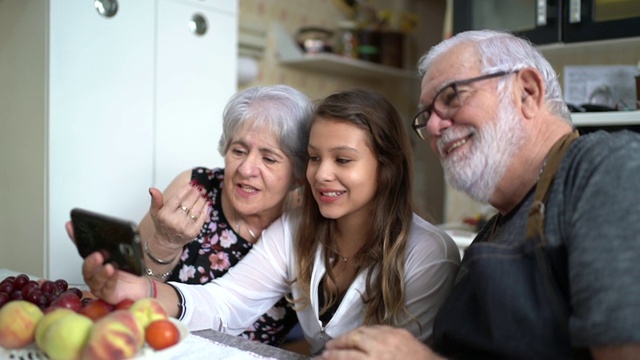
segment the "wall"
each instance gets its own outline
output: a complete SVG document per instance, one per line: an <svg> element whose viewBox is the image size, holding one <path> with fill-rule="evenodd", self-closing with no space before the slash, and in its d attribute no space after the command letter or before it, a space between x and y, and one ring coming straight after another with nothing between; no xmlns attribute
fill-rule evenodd
<svg viewBox="0 0 640 360"><path fill-rule="evenodd" d="M268 32L264 54L258 61L258 79L242 86L266 85L280 83L290 85L299 89L314 100L320 99L335 91L355 87L361 87L373 89L387 96L396 107L407 124L407 130L413 143L415 155L415 183L414 200L420 213L432 217L435 222L442 222L444 203L443 178L439 163L426 144L418 139L410 129L409 125L416 111L419 92L419 79L404 81L387 81L355 79L338 75L290 68L279 64L275 47L274 23L279 22L293 37L299 28L306 26L317 26L335 29L338 21L348 18L336 4L339 0L239 0L240 22L263 22ZM408 10L418 15L419 21L415 35L407 36L405 46L405 68L413 70L419 56L429 47L441 39L445 0L370 0L369 3L380 9Z"/></svg>
<svg viewBox="0 0 640 360"><path fill-rule="evenodd" d="M45 211L46 207L38 206L45 197L46 168L41 165L46 163L47 136L44 126L37 122L46 111L45 107L48 90L44 81L47 55L45 51L46 47L45 28L46 7L41 5L39 1L0 1L0 61L7 61L0 65L0 207L0 268L5 268L19 258L23 269L30 269L31 274L43 274L46 266L46 250L42 245L42 239L46 236L43 230L47 228ZM20 258L20 249L29 248L31 257ZM34 119L34 122L17 122L10 119ZM27 77L24 72L15 70L21 68L30 69ZM16 223L25 223L25 218L30 226L15 226ZM15 189L30 189L27 193ZM34 161L22 161L27 158ZM21 154L18 158L15 153Z"/></svg>

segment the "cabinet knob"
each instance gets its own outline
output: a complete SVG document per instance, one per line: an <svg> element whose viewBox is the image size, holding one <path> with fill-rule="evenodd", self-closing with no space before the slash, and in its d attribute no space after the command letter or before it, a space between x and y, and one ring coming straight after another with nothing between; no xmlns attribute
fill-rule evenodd
<svg viewBox="0 0 640 360"><path fill-rule="evenodd" d="M108 18L112 17L116 14L118 9L118 5L117 0L95 0L94 5L98 13L102 16Z"/></svg>
<svg viewBox="0 0 640 360"><path fill-rule="evenodd" d="M189 30L195 34L200 36L206 33L207 29L207 22L204 16L200 14L196 14L194 15L193 15L188 24Z"/></svg>

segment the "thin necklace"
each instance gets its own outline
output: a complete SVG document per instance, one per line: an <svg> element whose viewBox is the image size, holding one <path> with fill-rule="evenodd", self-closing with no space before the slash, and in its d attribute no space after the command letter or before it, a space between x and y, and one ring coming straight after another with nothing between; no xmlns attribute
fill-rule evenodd
<svg viewBox="0 0 640 360"><path fill-rule="evenodd" d="M332 249L332 251L336 254L341 258L345 264L348 260L348 258L344 256L336 249ZM330 227L330 235L332 238L336 238L335 237L333 233L333 227Z"/></svg>
<svg viewBox="0 0 640 360"><path fill-rule="evenodd" d="M338 255L343 261L343 262L347 262L348 260L348 258L339 253L337 250L334 250L334 253Z"/></svg>
<svg viewBox="0 0 640 360"><path fill-rule="evenodd" d="M236 219L236 227L239 235L241 233L240 220L241 219L237 211L234 208L234 211ZM255 239L257 238L255 234L246 222L246 221L243 220L244 224L245 223L247 230L252 238Z"/></svg>

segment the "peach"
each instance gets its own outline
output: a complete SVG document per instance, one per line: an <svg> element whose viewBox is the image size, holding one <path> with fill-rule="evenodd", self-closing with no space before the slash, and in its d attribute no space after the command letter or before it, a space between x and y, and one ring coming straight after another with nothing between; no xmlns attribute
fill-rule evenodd
<svg viewBox="0 0 640 360"><path fill-rule="evenodd" d="M72 310L67 308L57 307L49 308L46 309L44 315L37 324L35 334L35 341L37 345L41 348L44 340L44 336L49 326L59 318L66 315L76 313Z"/></svg>
<svg viewBox="0 0 640 360"><path fill-rule="evenodd" d="M134 315L138 321L144 329L152 322L156 320L163 320L169 318L168 314L162 303L156 299L152 298L144 298L136 301L129 309Z"/></svg>
<svg viewBox="0 0 640 360"><path fill-rule="evenodd" d="M94 323L94 326L83 352L82 358L99 360L102 359L123 359L133 357L142 347L144 343L144 330L137 321L132 313L127 310L116 310L111 313L101 318Z"/></svg>
<svg viewBox="0 0 640 360"><path fill-rule="evenodd" d="M24 300L14 300L5 304L0 310L0 346L9 349L16 349L24 347L34 342L37 324L43 316L42 310L36 305Z"/></svg>
<svg viewBox="0 0 640 360"><path fill-rule="evenodd" d="M56 317L46 328L41 336L39 346L42 351L44 351L51 360L79 360L93 327L93 321L87 317L74 312L70 313L65 313ZM56 314L56 311L50 314Z"/></svg>

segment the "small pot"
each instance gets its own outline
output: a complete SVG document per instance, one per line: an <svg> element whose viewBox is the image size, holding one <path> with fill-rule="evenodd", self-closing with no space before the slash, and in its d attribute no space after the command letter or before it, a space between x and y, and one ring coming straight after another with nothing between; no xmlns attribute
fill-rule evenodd
<svg viewBox="0 0 640 360"><path fill-rule="evenodd" d="M305 27L298 30L296 37L296 41L305 53L311 53L330 52L332 51L331 40L333 36L333 31L319 27Z"/></svg>

